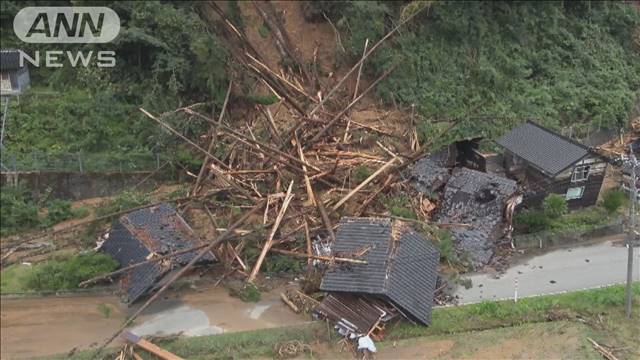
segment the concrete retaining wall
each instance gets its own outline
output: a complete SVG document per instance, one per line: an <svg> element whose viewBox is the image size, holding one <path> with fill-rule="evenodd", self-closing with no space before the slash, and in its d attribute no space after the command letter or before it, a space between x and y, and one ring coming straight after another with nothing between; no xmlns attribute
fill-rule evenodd
<svg viewBox="0 0 640 360"><path fill-rule="evenodd" d="M50 196L53 198L69 200L73 201L95 197L112 196L127 188L134 186L151 174L150 172L112 173L83 173L61 172L2 172L0 182L1 186L20 184L24 188L32 192L33 196L37 199L42 195L51 192ZM169 179L162 178L162 173L151 177L141 186L142 190L156 185L161 181Z"/></svg>
<svg viewBox="0 0 640 360"><path fill-rule="evenodd" d="M585 231L544 232L524 235L518 235L514 236L515 248L520 249L546 248L571 244L575 244L583 242L587 242L596 238L620 234L623 233L623 227L621 222L616 222L601 226Z"/></svg>

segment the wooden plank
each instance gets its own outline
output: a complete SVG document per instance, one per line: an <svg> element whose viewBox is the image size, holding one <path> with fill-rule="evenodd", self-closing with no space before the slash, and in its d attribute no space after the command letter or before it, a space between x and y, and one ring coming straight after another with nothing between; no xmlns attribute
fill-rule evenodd
<svg viewBox="0 0 640 360"><path fill-rule="evenodd" d="M165 350L154 344L127 330L122 333L122 338L129 342L138 346L148 352L164 360L184 360L184 359L166 350Z"/></svg>

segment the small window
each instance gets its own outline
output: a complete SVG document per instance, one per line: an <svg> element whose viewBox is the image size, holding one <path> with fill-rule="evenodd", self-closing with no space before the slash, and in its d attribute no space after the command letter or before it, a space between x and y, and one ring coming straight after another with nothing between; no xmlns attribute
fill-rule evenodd
<svg viewBox="0 0 640 360"><path fill-rule="evenodd" d="M573 172L571 181L574 182L584 181L588 179L589 172L590 168L590 165L582 165L575 167Z"/></svg>
<svg viewBox="0 0 640 360"><path fill-rule="evenodd" d="M585 187L575 187L567 189L566 198L568 200L576 199L580 199L582 197Z"/></svg>

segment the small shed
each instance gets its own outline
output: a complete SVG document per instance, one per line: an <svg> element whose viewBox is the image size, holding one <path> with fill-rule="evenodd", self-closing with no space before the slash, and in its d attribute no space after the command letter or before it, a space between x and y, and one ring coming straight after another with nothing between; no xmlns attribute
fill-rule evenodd
<svg viewBox="0 0 640 360"><path fill-rule="evenodd" d="M570 208L575 208L594 205L597 201L604 178L607 164L601 157L586 146L528 120L500 138L496 142L505 149L505 167L508 174L520 180L525 187L524 205L534 206L540 204L546 195L553 193L564 195Z"/></svg>
<svg viewBox="0 0 640 360"><path fill-rule="evenodd" d="M339 295L355 295L373 298L387 302L408 318L425 325L430 323L434 293L438 275L439 253L435 246L403 223L380 218L360 218L346 217L341 220L336 235L336 240L332 246L332 254L343 256L363 254L357 258L368 262L364 264L341 264L330 267L325 273L319 289Z"/></svg>
<svg viewBox="0 0 640 360"><path fill-rule="evenodd" d="M2 49L0 52L0 97L20 95L30 84L30 79L28 67L24 64L20 65L20 50L6 49Z"/></svg>
<svg viewBox="0 0 640 360"><path fill-rule="evenodd" d="M119 263L120 267L124 267L147 260L154 256L160 256L205 244L203 243L179 214L168 204L164 203L159 205L135 211L123 216L113 225L100 249L109 254ZM150 291L154 290L156 285L162 283L169 273L192 260L199 251L194 250L163 261L149 263L135 268L125 274L121 280L121 289L123 293L123 302L132 303ZM201 261L211 261L215 259L213 254L206 254Z"/></svg>

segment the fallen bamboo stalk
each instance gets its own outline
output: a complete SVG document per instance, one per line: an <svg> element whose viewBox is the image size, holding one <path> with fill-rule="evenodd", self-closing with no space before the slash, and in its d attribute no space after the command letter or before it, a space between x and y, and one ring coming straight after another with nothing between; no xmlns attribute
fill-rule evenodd
<svg viewBox="0 0 640 360"><path fill-rule="evenodd" d="M109 344L128 326L152 303L162 294L178 279L185 273L208 252L212 250L216 246L229 238L232 234L232 230L240 226L254 214L262 208L266 203L266 199L262 199L259 203L254 206L251 210L246 212L243 216L231 225L227 231L220 235L206 247L201 250L197 255L193 257L189 263L183 267L176 273L152 296L133 314L129 316L122 326L100 347L96 351L93 358L97 358L101 351Z"/></svg>
<svg viewBox="0 0 640 360"><path fill-rule="evenodd" d="M306 248L307 254L309 257L307 263L307 272L311 271L312 262L310 257L313 255L312 248L312 243L308 224L306 216L305 215L303 219L304 230L306 242Z"/></svg>
<svg viewBox="0 0 640 360"><path fill-rule="evenodd" d="M390 218L407 222L410 222L423 225L432 225L442 227L470 227L472 224L462 223L441 223L424 221L403 217L391 215L377 213L367 212L371 215Z"/></svg>
<svg viewBox="0 0 640 360"><path fill-rule="evenodd" d="M292 193L294 182L295 181L291 181L286 194L282 207L277 215L276 220L269 234L266 242L263 248L261 253L258 258L255 265L248 278L247 277L247 282L253 282L256 276L260 269L265 257L272 245L273 239L278 228L279 228L281 221L284 216L291 201L294 196Z"/></svg>
<svg viewBox="0 0 640 360"><path fill-rule="evenodd" d="M364 61L361 61L358 70L354 92L352 99L352 101L356 99L357 97L361 75L364 63ZM349 118L346 126L345 131L343 138L343 142L347 142L348 135L351 122L351 119ZM362 58L366 55L369 42L369 38L366 38L363 51Z"/></svg>
<svg viewBox="0 0 640 360"><path fill-rule="evenodd" d="M219 115L217 124L212 124L210 133L211 139L208 146L207 151L209 153L213 152L213 148L217 139L217 129L222 122L228 103L233 83L233 79L229 83L221 111ZM192 195L196 195L199 190L200 185L203 176L206 170L209 160L209 156L205 154L205 158L202 164L195 184L192 190Z"/></svg>
<svg viewBox="0 0 640 360"><path fill-rule="evenodd" d="M367 264L368 261L349 258L328 256L312 255L310 256L306 254L288 250L278 249L270 249L274 252L301 258L310 258L310 259L326 261L331 262L341 262L357 264Z"/></svg>
<svg viewBox="0 0 640 360"><path fill-rule="evenodd" d="M316 205L321 216L321 220L327 232L332 243L336 240L332 225L325 207L322 201L322 199L317 199L316 197Z"/></svg>
<svg viewBox="0 0 640 360"><path fill-rule="evenodd" d="M158 123L163 127L169 131L185 141L195 148L211 158L213 160L226 167L226 165L209 152L198 145L194 142L178 132L165 122L159 119L141 107L139 110L148 117ZM248 191L241 187L232 180L231 176L225 176L223 172L212 166L211 169L214 174L226 182L237 191L255 203L256 201Z"/></svg>
<svg viewBox="0 0 640 360"><path fill-rule="evenodd" d="M588 337L587 339L600 354L608 360L618 360L612 353L601 345L592 339Z"/></svg>
<svg viewBox="0 0 640 360"><path fill-rule="evenodd" d="M346 80L376 49L396 32L405 24L413 18L425 8L421 8L402 21L397 25L390 31L368 50L364 56L356 63L352 67L342 78L325 96L311 111L308 116L310 117L316 113L326 102L327 100L331 98L342 85Z"/></svg>
<svg viewBox="0 0 640 360"><path fill-rule="evenodd" d="M156 345L129 331L124 331L122 334L122 338L129 342L138 346L148 352L164 360L184 360L184 359L168 351L163 349Z"/></svg>
<svg viewBox="0 0 640 360"><path fill-rule="evenodd" d="M337 203L333 206L332 210L335 211L347 201L364 187L377 177L384 172L399 159L395 157L386 163L375 172L357 186Z"/></svg>
<svg viewBox="0 0 640 360"><path fill-rule="evenodd" d="M379 77L366 89L355 99L348 104L341 112L336 115L324 126L309 140L308 144L312 144L319 140L332 126L358 102L381 81L384 79L397 67L398 63L396 63L388 69Z"/></svg>
<svg viewBox="0 0 640 360"><path fill-rule="evenodd" d="M389 174L382 185L372 194L366 199L356 212L355 216L361 216L362 214L374 199L378 197L391 183L394 177L393 174Z"/></svg>
<svg viewBox="0 0 640 360"><path fill-rule="evenodd" d="M295 138L296 145L299 157L303 164L302 167L304 178L305 185L307 193L308 201L310 205L315 205L316 200L311 186L311 182L309 178L306 165L307 163L298 138L296 133Z"/></svg>
<svg viewBox="0 0 640 360"><path fill-rule="evenodd" d="M299 313L300 311L300 309L289 299L285 293L280 293L280 296L283 302L289 306L295 313Z"/></svg>

